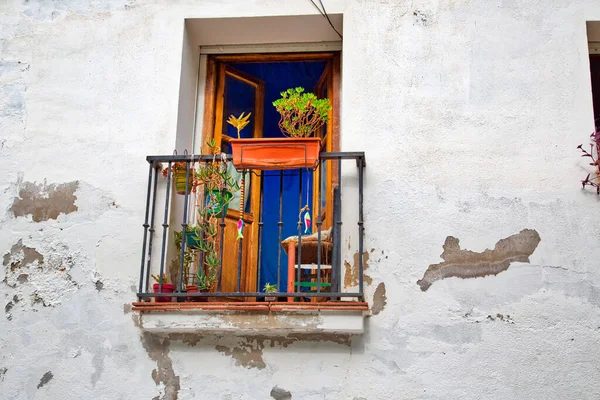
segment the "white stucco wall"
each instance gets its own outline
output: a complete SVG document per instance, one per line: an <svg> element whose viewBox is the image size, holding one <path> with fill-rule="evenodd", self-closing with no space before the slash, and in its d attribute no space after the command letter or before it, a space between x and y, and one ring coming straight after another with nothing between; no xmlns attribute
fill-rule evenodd
<svg viewBox="0 0 600 400"><path fill-rule="evenodd" d="M274 386L296 399L596 399L600 394L600 270L600 199L593 193L582 191L578 182L588 169L576 149L592 131L592 109L587 55L586 20L600 20L600 3L596 0L471 0L409 1L323 0L329 13L344 13L342 150L365 150L368 161L365 194L366 249L368 253L369 297L384 282L387 304L366 321L366 334L349 342L335 337L298 337L285 339L142 335L128 304L135 300L147 174L146 154L169 154L175 144L180 108L180 85L185 18L316 14L309 1L275 0L174 1L72 0L59 2L6 0L0 3L0 165L0 251L3 256L0 293L6 312L0 324L0 399L268 399ZM541 240L527 263L516 262L499 275L473 279L445 278L424 291L416 284L431 264L441 263L442 246L449 235L459 239L461 248L479 252L524 229L536 230ZM344 226L345 260L353 264L356 237ZM20 192L33 200L14 203ZM70 212L47 218L57 208Z"/></svg>

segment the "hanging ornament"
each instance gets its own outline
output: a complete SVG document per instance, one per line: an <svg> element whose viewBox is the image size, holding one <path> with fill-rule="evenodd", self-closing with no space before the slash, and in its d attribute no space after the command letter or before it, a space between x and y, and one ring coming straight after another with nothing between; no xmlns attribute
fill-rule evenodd
<svg viewBox="0 0 600 400"><path fill-rule="evenodd" d="M242 171L242 175L240 193L240 207L239 209L240 217L237 224L237 230L238 232L237 239L243 239L243 233L244 223L243 219L244 201L245 176L245 175L244 171Z"/></svg>
<svg viewBox="0 0 600 400"><path fill-rule="evenodd" d="M307 208L306 212L304 216L305 232L307 234L311 232L310 227L311 229L311 220L310 211L307 206Z"/></svg>

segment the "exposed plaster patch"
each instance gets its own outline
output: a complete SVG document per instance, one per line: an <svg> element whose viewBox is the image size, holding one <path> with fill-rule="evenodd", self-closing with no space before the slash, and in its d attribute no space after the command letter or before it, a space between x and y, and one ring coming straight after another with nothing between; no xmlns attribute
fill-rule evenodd
<svg viewBox="0 0 600 400"><path fill-rule="evenodd" d="M371 309L373 315L379 314L384 308L387 303L385 283L381 282L377 287L374 294L373 299L373 303Z"/></svg>
<svg viewBox="0 0 600 400"><path fill-rule="evenodd" d="M190 346L194 346L203 339L204 339L204 336L199 334L191 333L173 333L168 335L169 339L172 341L180 341Z"/></svg>
<svg viewBox="0 0 600 400"><path fill-rule="evenodd" d="M34 222L40 222L58 218L61 213L68 214L77 211L75 191L79 188L79 181L77 181L60 184L37 184L30 182L21 182L19 186L19 195L14 200L12 205L9 210L16 217L31 215Z"/></svg>
<svg viewBox="0 0 600 400"><path fill-rule="evenodd" d="M494 316L490 315L487 316L487 319L491 321L495 321L498 320L509 324L513 324L515 323L513 319L508 314L505 316L502 314L498 313Z"/></svg>
<svg viewBox="0 0 600 400"><path fill-rule="evenodd" d="M127 303L123 305L123 310L124 314L127 314L131 312L132 310L132 305L131 303Z"/></svg>
<svg viewBox="0 0 600 400"><path fill-rule="evenodd" d="M346 261L344 261L345 268L344 281L344 287L358 286L359 282L359 255L357 251L353 257L353 264L351 265ZM363 254L363 279L366 284L372 284L372 278L364 273L369 267L368 263L369 259L369 254L366 250Z"/></svg>
<svg viewBox="0 0 600 400"><path fill-rule="evenodd" d="M238 343L233 346L226 346L218 343L214 348L218 351L233 358L238 366L249 368L265 369L266 365L263 359L263 349L267 346L274 348L278 346L286 348L291 344L298 342L332 342L341 345L351 346L351 337L347 335L329 334L290 334L284 337L255 336L237 337Z"/></svg>
<svg viewBox="0 0 600 400"><path fill-rule="evenodd" d="M79 260L78 253L71 254L67 246L53 242L45 242L41 245L45 248L41 252L37 249L23 245L23 241L19 240L3 257L3 264L5 268L5 275L3 281L8 287L20 291L15 295L21 298L30 297L32 305L53 306L60 303L63 297L69 292L80 287L72 278L69 272Z"/></svg>
<svg viewBox="0 0 600 400"><path fill-rule="evenodd" d="M525 229L518 233L498 241L493 250L487 249L481 253L460 249L459 240L449 235L446 239L441 257L445 262L430 265L422 279L416 282L424 292L436 281L450 277L456 277L464 279L496 275L508 269L512 262L529 262L529 258L534 252L541 240L539 235L535 230Z"/></svg>
<svg viewBox="0 0 600 400"><path fill-rule="evenodd" d="M11 272L22 267L37 262L40 268L44 261L44 257L34 248L24 246L20 238L17 243L12 246L9 252L5 253L3 257L3 266L9 266ZM19 275L18 280L22 281L27 279Z"/></svg>
<svg viewBox="0 0 600 400"><path fill-rule="evenodd" d="M292 397L291 392L288 391L282 388L277 387L279 386L274 386L271 391L270 394L271 397L276 400L288 400L292 399Z"/></svg>
<svg viewBox="0 0 600 400"><path fill-rule="evenodd" d="M169 356L170 347L170 341L168 338L146 332L141 335L141 342L149 357L157 363L157 368L153 370L152 377L157 387L164 386L164 391L161 396L154 397L153 400L177 400L180 387L180 378L174 374L172 361Z"/></svg>
<svg viewBox="0 0 600 400"><path fill-rule="evenodd" d="M39 389L45 385L52 379L53 379L53 375L51 371L49 371L45 373L40 380L39 384L37 386L38 390Z"/></svg>
<svg viewBox="0 0 600 400"><path fill-rule="evenodd" d="M222 345L218 345L214 347L218 351L228 356L230 356L236 361L236 365L251 368L264 369L266 365L262 357L262 348L254 348L250 346L245 346L229 348Z"/></svg>

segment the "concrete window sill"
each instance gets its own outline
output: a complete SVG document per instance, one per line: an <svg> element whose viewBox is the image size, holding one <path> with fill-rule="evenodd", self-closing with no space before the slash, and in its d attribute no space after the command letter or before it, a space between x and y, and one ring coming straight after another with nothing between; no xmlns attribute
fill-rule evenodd
<svg viewBox="0 0 600 400"><path fill-rule="evenodd" d="M273 335L295 333L315 333L360 334L364 333L364 318L369 312L367 302L287 303L275 302L269 303L233 302L229 303L217 302L192 302L170 303L135 302L132 310L140 312L140 326L144 331L160 333L196 333L217 334L221 333Z"/></svg>

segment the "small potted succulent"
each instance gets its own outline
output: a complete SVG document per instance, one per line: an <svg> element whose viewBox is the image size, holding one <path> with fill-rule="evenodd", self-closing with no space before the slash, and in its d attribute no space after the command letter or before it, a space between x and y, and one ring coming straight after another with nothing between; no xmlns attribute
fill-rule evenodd
<svg viewBox="0 0 600 400"><path fill-rule="evenodd" d="M271 284L267 282L264 287L264 292L267 293L276 293L277 291L277 286L275 285L271 285ZM277 297L275 296L265 296L265 301L268 302L272 302L277 301Z"/></svg>
<svg viewBox="0 0 600 400"><path fill-rule="evenodd" d="M264 138L240 139L238 133L238 139L231 139L233 162L238 169L278 169L311 168L316 165L321 147L321 139L317 137L311 137L328 121L331 108L329 99L318 99L314 93L305 93L303 87L297 87L281 92L281 98L272 103L280 115L279 128L287 138ZM231 117L227 122L239 129L239 125L243 128L246 123L242 114L240 118Z"/></svg>
<svg viewBox="0 0 600 400"><path fill-rule="evenodd" d="M175 290L175 285L167 283L167 278L166 274L163 274L162 277L153 274L152 277L156 282L153 286L154 293L173 293ZM172 302L172 297L155 297L155 302ZM162 291L160 291L160 284L162 280Z"/></svg>
<svg viewBox="0 0 600 400"><path fill-rule="evenodd" d="M213 269L209 275L206 274L204 268L200 267L196 275L197 280L196 291L200 293L208 293L214 284L216 277L216 269ZM209 299L206 297L190 297L194 301L206 302Z"/></svg>
<svg viewBox="0 0 600 400"><path fill-rule="evenodd" d="M171 263L169 267L169 275L172 282L179 282L179 273L181 266L181 251L182 241L184 237L186 238L186 247L184 251L183 258L182 278L183 288L186 291L196 292L194 285L187 285L189 278L190 268L194 261L198 249L189 245L187 241L187 235L185 236L179 231L175 231L174 234L176 250L176 258Z"/></svg>

